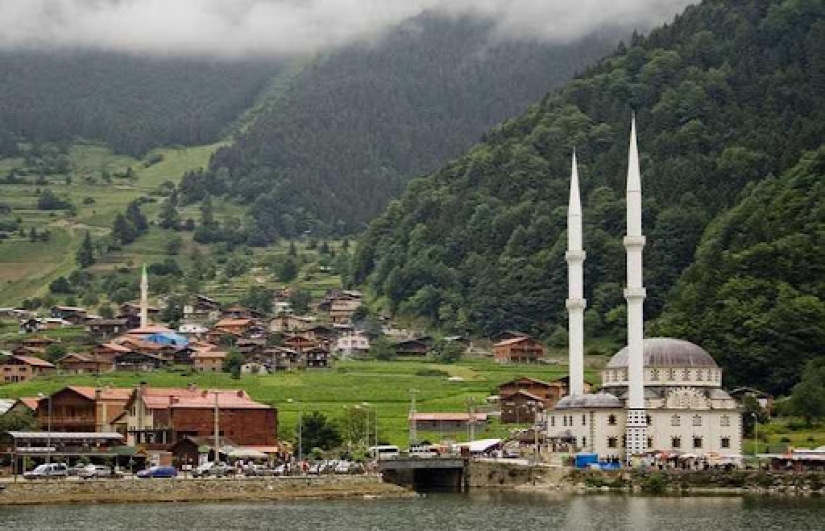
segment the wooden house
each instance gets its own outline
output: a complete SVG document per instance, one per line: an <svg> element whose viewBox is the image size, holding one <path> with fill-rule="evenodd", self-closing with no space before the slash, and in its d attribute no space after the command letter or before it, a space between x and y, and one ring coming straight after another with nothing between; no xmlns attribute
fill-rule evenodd
<svg viewBox="0 0 825 531"><path fill-rule="evenodd" d="M191 354L190 358L194 370L201 372L221 372L223 368L223 364L228 354L227 352L218 350L198 350Z"/></svg>
<svg viewBox="0 0 825 531"><path fill-rule="evenodd" d="M517 337L510 339L504 340L494 345L494 354L495 358L498 363L537 363L545 354L544 346L532 337Z"/></svg>
<svg viewBox="0 0 825 531"><path fill-rule="evenodd" d="M305 366L308 368L326 368L330 366L330 352L326 348L315 347L307 350L303 353Z"/></svg>
<svg viewBox="0 0 825 531"><path fill-rule="evenodd" d="M160 355L135 351L131 351L117 355L114 359L116 370L123 371L149 371L172 365L173 361Z"/></svg>
<svg viewBox="0 0 825 531"><path fill-rule="evenodd" d="M70 306L53 306L50 310L50 317L55 318L62 319L69 322L74 325L82 324L87 320L88 312L86 308Z"/></svg>
<svg viewBox="0 0 825 531"><path fill-rule="evenodd" d="M426 341L419 339L411 339L407 340L403 340L395 343L394 348L397 356L415 356L419 357L426 356L431 350L430 344Z"/></svg>
<svg viewBox="0 0 825 531"><path fill-rule="evenodd" d="M11 355L0 359L0 371L4 383L14 383L27 381L39 376L53 373L55 369L54 365L40 358L32 356Z"/></svg>
<svg viewBox="0 0 825 531"><path fill-rule="evenodd" d="M99 339L113 337L126 333L130 328L130 323L128 318L116 318L114 319L97 319L86 321L85 326L88 333L94 337Z"/></svg>
<svg viewBox="0 0 825 531"><path fill-rule="evenodd" d="M57 360L55 364L60 371L64 373L83 374L97 374L103 372L114 371L114 362L112 358L108 357L99 357L92 353L87 354L81 353L69 353Z"/></svg>

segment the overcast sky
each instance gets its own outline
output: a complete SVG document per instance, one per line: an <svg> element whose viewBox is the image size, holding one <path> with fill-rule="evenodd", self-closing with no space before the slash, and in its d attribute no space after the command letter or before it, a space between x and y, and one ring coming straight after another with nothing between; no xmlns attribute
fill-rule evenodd
<svg viewBox="0 0 825 531"><path fill-rule="evenodd" d="M394 25L427 9L437 10L459 16L471 13L493 17L500 35L511 37L535 37L559 41L568 41L606 25L644 29L671 19L691 0L0 0L0 49L49 47L58 48L79 46L128 51L159 53L225 55L313 53L358 40L371 38Z"/></svg>

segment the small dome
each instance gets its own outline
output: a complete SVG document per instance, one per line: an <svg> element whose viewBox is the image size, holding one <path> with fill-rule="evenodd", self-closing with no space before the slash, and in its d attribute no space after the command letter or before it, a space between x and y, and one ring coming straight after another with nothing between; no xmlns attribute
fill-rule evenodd
<svg viewBox="0 0 825 531"><path fill-rule="evenodd" d="M692 343L684 340L669 338L648 338L643 341L644 359L644 366L649 367L703 367L718 368L717 364L707 351ZM612 357L605 368L623 368L628 366L628 348L624 347Z"/></svg>
<svg viewBox="0 0 825 531"><path fill-rule="evenodd" d="M596 394L588 394L572 396L569 395L562 398L554 407L555 410L566 409L582 409L605 408L621 408L622 404L620 400L611 394L601 392Z"/></svg>

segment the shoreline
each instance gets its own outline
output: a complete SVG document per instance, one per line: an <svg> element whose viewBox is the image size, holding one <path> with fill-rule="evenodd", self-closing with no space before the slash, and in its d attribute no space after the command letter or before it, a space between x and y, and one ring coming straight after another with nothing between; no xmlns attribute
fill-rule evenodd
<svg viewBox="0 0 825 531"><path fill-rule="evenodd" d="M383 482L376 476L323 477L276 478L212 479L175 479L72 481L63 480L20 483L5 483L5 489L0 492L0 506L46 505L79 503L92 504L148 503L246 502L280 501L312 499L326 500L362 498L366 499L415 497L415 493L402 487Z"/></svg>

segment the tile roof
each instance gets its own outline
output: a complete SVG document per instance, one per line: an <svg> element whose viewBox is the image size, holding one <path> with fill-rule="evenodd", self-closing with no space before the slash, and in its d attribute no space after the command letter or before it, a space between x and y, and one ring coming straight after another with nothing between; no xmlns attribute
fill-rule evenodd
<svg viewBox="0 0 825 531"><path fill-rule="evenodd" d="M443 412L441 413L417 413L409 416L416 421L455 421L466 422L471 418L469 413L463 412ZM474 415L476 421L486 421L488 416L486 413L475 413Z"/></svg>
<svg viewBox="0 0 825 531"><path fill-rule="evenodd" d="M494 345L495 347L502 346L506 346L519 343L526 341L535 341L533 338L524 336L522 337L518 337L505 340L499 342Z"/></svg>
<svg viewBox="0 0 825 531"><path fill-rule="evenodd" d="M134 390L130 388L101 388L101 398L111 400L128 400ZM91 400L95 400L97 388L90 386L69 386L65 389L69 389Z"/></svg>
<svg viewBox="0 0 825 531"><path fill-rule="evenodd" d="M24 362L24 363L28 365L47 368L54 368L53 364L45 360L32 356L28 356L16 355L12 357Z"/></svg>

